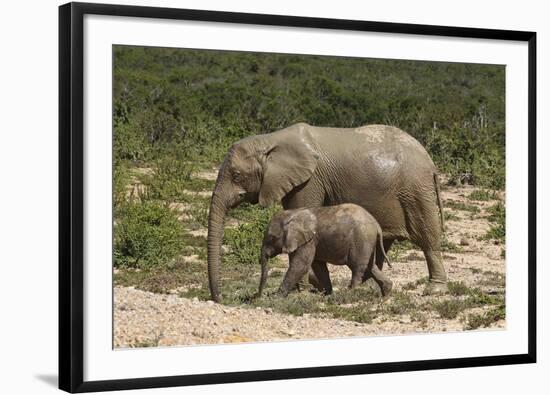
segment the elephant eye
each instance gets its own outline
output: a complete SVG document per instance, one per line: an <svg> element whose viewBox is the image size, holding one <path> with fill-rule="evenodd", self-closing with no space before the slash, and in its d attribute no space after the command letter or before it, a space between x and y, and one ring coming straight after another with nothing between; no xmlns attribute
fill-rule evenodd
<svg viewBox="0 0 550 395"><path fill-rule="evenodd" d="M235 182L240 182L241 180L241 176L240 172L234 172L232 176L232 180Z"/></svg>

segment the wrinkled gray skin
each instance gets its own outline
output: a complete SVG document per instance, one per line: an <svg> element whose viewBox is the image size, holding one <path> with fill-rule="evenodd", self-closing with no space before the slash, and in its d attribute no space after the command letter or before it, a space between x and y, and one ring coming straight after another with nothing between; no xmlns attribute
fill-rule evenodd
<svg viewBox="0 0 550 395"><path fill-rule="evenodd" d="M278 291L283 296L288 295L289 291L295 288L298 282L311 269L319 282L316 288L325 294L332 294L332 286L325 262L337 265L347 265L352 271L350 289L360 285L366 273L371 275L380 287L382 295L386 296L392 290L392 283L381 271L376 262L376 250L378 245L384 258L389 262L383 249L381 228L375 219L361 207L354 204L344 204L335 206L283 211L274 215L264 236L260 261L262 269L258 296L261 296L268 274L268 259L283 253L289 254L289 268Z"/></svg>
<svg viewBox="0 0 550 395"><path fill-rule="evenodd" d="M409 239L423 250L427 263L430 281L426 293L446 291L446 277L440 247L443 221L436 168L425 149L412 137L398 128L382 125L371 125L353 129L314 127L302 122L272 133L248 137L235 143L228 152L221 166L211 200L208 230L208 269L210 290L213 300L220 301L220 263L224 221L228 210L244 202L259 203L265 207L281 201L285 209L307 208L352 203L362 206L376 218L383 231L385 252L395 240ZM310 271L309 279L312 284L320 283ZM327 271L325 262L320 262L321 270ZM383 261L377 251L377 263Z"/></svg>

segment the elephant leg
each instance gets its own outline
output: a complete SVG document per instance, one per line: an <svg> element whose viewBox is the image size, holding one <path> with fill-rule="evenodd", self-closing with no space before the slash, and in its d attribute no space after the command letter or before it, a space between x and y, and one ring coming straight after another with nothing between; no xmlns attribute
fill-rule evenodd
<svg viewBox="0 0 550 395"><path fill-rule="evenodd" d="M382 252L378 247L376 250L376 264L380 270L383 270L384 260L384 256ZM383 242L384 249L387 255L388 252L395 240L393 239L384 239ZM362 282L364 282L368 280L368 279L372 277L372 272L368 270L364 273L363 277ZM373 264L374 254L370 257L369 264L368 268L369 267Z"/></svg>
<svg viewBox="0 0 550 395"><path fill-rule="evenodd" d="M366 269L366 265L362 266L354 266L352 269L352 276L351 281L349 287L350 289L354 289L356 287L361 284L364 276L367 271Z"/></svg>
<svg viewBox="0 0 550 395"><path fill-rule="evenodd" d="M407 228L411 241L420 247L423 251L427 262L429 278L429 283L425 290L425 294L444 293L448 291L447 284L447 277L443 263L441 248L442 229L440 220L435 191L433 191L433 196L425 195L419 195L415 196L414 200L405 204L407 221Z"/></svg>
<svg viewBox="0 0 550 395"><path fill-rule="evenodd" d="M311 267L313 261L315 250L314 243L310 241L293 252L289 256L289 268L286 273L278 292L283 296L287 296L290 291L295 288L299 280L305 275Z"/></svg>
<svg viewBox="0 0 550 395"><path fill-rule="evenodd" d="M320 261L314 261L312 264L312 269L309 273L309 282L320 292L326 295L330 295L332 292L332 286L329 273L326 262Z"/></svg>
<svg viewBox="0 0 550 395"><path fill-rule="evenodd" d="M391 292L393 285L392 281L383 273L377 265L371 265L370 269L372 276L380 288L383 296L387 296Z"/></svg>
<svg viewBox="0 0 550 395"><path fill-rule="evenodd" d="M374 239L374 240L365 241L361 247L359 251L350 251L348 254L348 261L347 266L352 270L352 276L349 288L352 289L356 287L362 283L363 278L368 271L369 265L373 265L372 260L374 254L375 246L378 240Z"/></svg>
<svg viewBox="0 0 550 395"><path fill-rule="evenodd" d="M423 251L427 262L429 275L429 282L424 292L425 294L429 294L444 293L448 292L447 282L447 278L445 270L443 265L443 261L442 254L440 250L434 250L426 249Z"/></svg>
<svg viewBox="0 0 550 395"><path fill-rule="evenodd" d="M314 272L311 267L306 274L300 278L293 290L295 290L299 292L308 288L308 282L314 287L319 290L320 284L319 286L320 283L316 276L315 272Z"/></svg>

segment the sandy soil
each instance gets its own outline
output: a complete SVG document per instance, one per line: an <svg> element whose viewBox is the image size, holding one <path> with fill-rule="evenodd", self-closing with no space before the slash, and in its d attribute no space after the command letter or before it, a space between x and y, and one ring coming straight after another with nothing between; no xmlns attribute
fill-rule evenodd
<svg viewBox="0 0 550 395"><path fill-rule="evenodd" d="M276 313L268 309L259 308L253 309L223 306L210 301L206 302L169 295L156 294L127 287L115 287L115 329L114 333L115 347L147 347L181 345L233 343L306 339L339 338L354 336L365 336L427 332L458 331L462 330L462 324L457 320L432 319L427 326L420 328L407 317L402 317L399 321L364 324L342 320L323 318L317 318L306 315L299 317Z"/></svg>

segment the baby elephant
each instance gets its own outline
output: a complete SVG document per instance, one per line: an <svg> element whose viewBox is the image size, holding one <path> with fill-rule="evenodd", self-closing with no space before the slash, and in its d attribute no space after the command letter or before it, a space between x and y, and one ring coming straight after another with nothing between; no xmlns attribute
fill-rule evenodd
<svg viewBox="0 0 550 395"><path fill-rule="evenodd" d="M264 236L261 257L262 270L258 296L262 293L268 275L267 260L282 253L289 253L289 268L279 289L280 294L286 296L311 267L316 278L317 288L326 294L333 292L329 274L326 268L326 262L338 265L346 265L352 270L351 289L361 283L364 275L368 273L373 277L380 287L383 295L387 295L391 291L392 283L381 271L375 262L377 245L381 248L384 258L389 262L383 247L381 228L373 216L360 206L353 204L341 204L343 205L288 210L275 214Z"/></svg>

